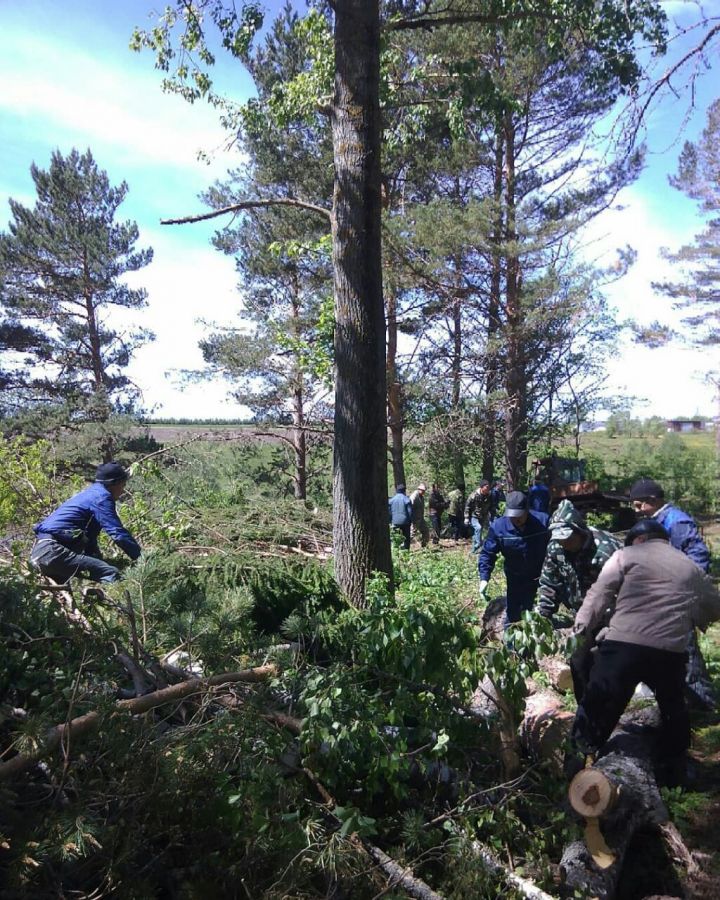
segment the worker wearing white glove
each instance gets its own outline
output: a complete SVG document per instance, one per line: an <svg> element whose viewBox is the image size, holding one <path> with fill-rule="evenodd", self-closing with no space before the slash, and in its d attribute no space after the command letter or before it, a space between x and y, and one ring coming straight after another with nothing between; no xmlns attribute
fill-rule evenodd
<svg viewBox="0 0 720 900"><path fill-rule="evenodd" d="M485 600L487 599L487 595L488 581L484 580L480 580L479 585L479 591L480 599Z"/></svg>

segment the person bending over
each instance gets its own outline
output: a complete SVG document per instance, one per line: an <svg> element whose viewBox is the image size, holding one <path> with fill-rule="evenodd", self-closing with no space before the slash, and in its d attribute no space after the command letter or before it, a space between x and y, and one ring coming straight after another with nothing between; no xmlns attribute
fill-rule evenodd
<svg viewBox="0 0 720 900"><path fill-rule="evenodd" d="M669 544L666 532L658 522L648 519L637 524L628 533L624 547L611 557L588 592L575 620L574 630L579 636L592 632L597 623L612 610L606 631L597 635L598 648L587 686L578 707L572 730L572 743L579 753L594 757L610 736L638 684L642 681L653 690L660 710L659 758L668 784L677 783L685 767L685 755L690 743L690 725L684 690L688 635L692 625L704 629L720 617L720 595L708 577L685 555Z"/></svg>
<svg viewBox="0 0 720 900"><path fill-rule="evenodd" d="M121 579L119 570L102 559L98 544L101 529L134 561L141 555L141 547L121 523L116 510L116 502L123 493L130 474L119 464L111 462L99 466L92 484L66 501L34 528L36 539L30 555L30 563L43 574L60 583L66 583L71 577L81 573L98 582L115 582Z"/></svg>

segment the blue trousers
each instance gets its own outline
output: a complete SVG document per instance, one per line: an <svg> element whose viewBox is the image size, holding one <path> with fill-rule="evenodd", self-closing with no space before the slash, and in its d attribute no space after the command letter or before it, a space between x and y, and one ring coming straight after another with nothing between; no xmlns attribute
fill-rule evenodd
<svg viewBox="0 0 720 900"><path fill-rule="evenodd" d="M72 577L82 572L86 573L92 581L108 583L119 581L121 576L119 570L101 559L72 551L51 537L45 536L36 540L30 555L30 562L43 574L60 583L65 583Z"/></svg>
<svg viewBox="0 0 720 900"><path fill-rule="evenodd" d="M471 519L471 524L473 531L472 547L471 548L472 552L479 552L482 542L482 535L483 523L474 516Z"/></svg>

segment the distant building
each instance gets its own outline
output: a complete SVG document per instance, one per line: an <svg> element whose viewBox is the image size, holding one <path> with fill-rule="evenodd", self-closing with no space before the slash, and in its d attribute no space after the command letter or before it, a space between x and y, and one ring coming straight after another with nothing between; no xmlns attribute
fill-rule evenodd
<svg viewBox="0 0 720 900"><path fill-rule="evenodd" d="M706 420L699 418L691 419L677 419L667 420L667 431L681 433L700 432L706 430L711 430L713 426L712 421Z"/></svg>

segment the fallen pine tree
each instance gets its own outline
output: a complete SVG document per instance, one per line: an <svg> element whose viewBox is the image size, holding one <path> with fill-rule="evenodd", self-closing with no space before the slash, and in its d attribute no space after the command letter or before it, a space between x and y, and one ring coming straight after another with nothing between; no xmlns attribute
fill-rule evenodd
<svg viewBox="0 0 720 900"><path fill-rule="evenodd" d="M236 683L255 683L266 681L278 671L274 664L241 671L224 673L202 679L193 678L134 699L120 700L115 703L115 709L134 715L141 715L166 704L180 701L194 695L200 695L215 688ZM70 742L94 731L103 719L103 713L92 711L55 726L48 731L37 750L32 753L19 753L0 764L0 781L9 779L28 769L62 745L69 749Z"/></svg>

